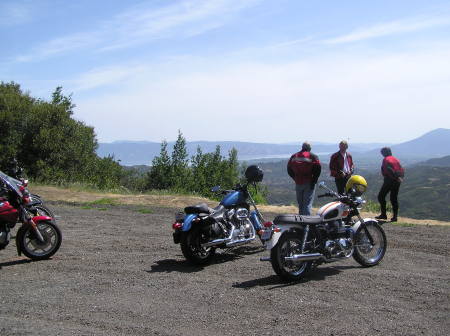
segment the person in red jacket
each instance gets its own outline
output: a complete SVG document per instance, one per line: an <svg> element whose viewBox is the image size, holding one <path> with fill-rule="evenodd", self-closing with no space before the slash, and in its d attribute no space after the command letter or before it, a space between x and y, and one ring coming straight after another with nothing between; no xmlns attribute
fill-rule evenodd
<svg viewBox="0 0 450 336"><path fill-rule="evenodd" d="M296 194L299 207L299 215L311 215L311 212L314 194L316 184L321 172L321 167L319 159L315 154L311 153L311 145L307 142L303 142L301 151L292 155L287 165L287 171L290 177L295 181L296 187Z"/></svg>
<svg viewBox="0 0 450 336"><path fill-rule="evenodd" d="M351 154L347 152L348 145L347 141L343 140L339 144L339 151L333 154L330 159L329 167L330 171L330 175L334 177L338 193L340 194L344 194L345 186L348 180L351 176L354 170L354 166L353 161Z"/></svg>
<svg viewBox="0 0 450 336"><path fill-rule="evenodd" d="M390 201L392 205L393 211L393 217L391 218L391 222L396 222L397 220L399 206L398 201L398 194L401 182L403 181L404 174L404 170L400 163L400 161L392 155L392 151L389 147L385 147L381 149L381 153L384 157L382 164L381 171L384 178L384 182L382 186L378 195L378 200L380 204L381 214L374 218L385 220L387 219L386 208L386 202L385 198L388 193L390 193Z"/></svg>

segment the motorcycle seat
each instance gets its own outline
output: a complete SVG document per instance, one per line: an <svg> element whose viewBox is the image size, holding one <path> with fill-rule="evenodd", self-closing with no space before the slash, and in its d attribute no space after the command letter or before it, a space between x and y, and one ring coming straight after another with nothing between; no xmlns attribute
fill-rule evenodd
<svg viewBox="0 0 450 336"><path fill-rule="evenodd" d="M186 207L184 210L186 214L211 214L214 210L208 207L209 206L205 203L201 203L196 205Z"/></svg>
<svg viewBox="0 0 450 336"><path fill-rule="evenodd" d="M281 214L283 215L279 215L274 219L273 223L276 225L281 224L317 224L322 222L322 221L321 217L317 215L315 216L309 216L294 214Z"/></svg>

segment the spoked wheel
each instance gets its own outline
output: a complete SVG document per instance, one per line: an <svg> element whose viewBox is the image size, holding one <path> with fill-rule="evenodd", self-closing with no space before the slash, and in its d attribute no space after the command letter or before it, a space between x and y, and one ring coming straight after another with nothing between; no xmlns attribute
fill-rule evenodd
<svg viewBox="0 0 450 336"><path fill-rule="evenodd" d="M363 226L359 227L354 237L355 244L355 248L353 256L356 261L363 266L368 267L374 266L380 263L384 256L386 251L387 246L387 242L385 233L379 224L374 221L372 222L367 222L363 225L367 228L368 234L367 235L366 231ZM370 237L369 239L368 233Z"/></svg>
<svg viewBox="0 0 450 336"><path fill-rule="evenodd" d="M286 260L286 257L291 257L294 255L302 253L302 235L291 233L285 233L280 238L276 246L271 251L271 262L275 273L285 280L290 281L295 281L299 280L311 270L312 261L304 261Z"/></svg>
<svg viewBox="0 0 450 336"><path fill-rule="evenodd" d="M44 239L43 243L37 238L35 233L31 227L22 227L19 231L16 237L20 249L25 255L31 259L36 260L48 259L57 252L61 244L62 238L62 234L59 228L55 224L50 221L42 221L37 224L38 229Z"/></svg>
<svg viewBox="0 0 450 336"><path fill-rule="evenodd" d="M212 258L215 254L215 247L202 247L201 244L208 242L208 239L202 231L200 227L195 227L187 232L183 232L180 243L182 252L186 259L191 262L198 265L202 265L208 263Z"/></svg>

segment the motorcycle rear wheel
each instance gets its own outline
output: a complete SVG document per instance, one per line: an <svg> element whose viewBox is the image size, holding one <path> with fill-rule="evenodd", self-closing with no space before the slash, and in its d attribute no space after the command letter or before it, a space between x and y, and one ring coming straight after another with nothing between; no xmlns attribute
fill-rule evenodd
<svg viewBox="0 0 450 336"><path fill-rule="evenodd" d="M215 247L202 247L201 244L207 242L208 240L201 231L201 227L193 227L190 231L182 233L180 244L182 252L186 259L192 263L198 265L203 265L209 263L215 254Z"/></svg>
<svg viewBox="0 0 450 336"><path fill-rule="evenodd" d="M380 263L384 256L386 251L387 246L387 242L385 233L379 224L374 221L366 222L365 225L367 229L373 240L373 245L371 244L363 227L360 227L355 234L354 237L355 246L353 256L356 261L360 264L365 267L371 267L376 265Z"/></svg>
<svg viewBox="0 0 450 336"><path fill-rule="evenodd" d="M310 270L312 265L312 261L305 261L301 262L289 260L285 260L285 257L291 256L295 254L302 254L302 235L293 233L285 233L280 238L276 246L271 251L271 264L276 274L286 281L297 281L303 278Z"/></svg>
<svg viewBox="0 0 450 336"><path fill-rule="evenodd" d="M43 221L36 224L39 230L44 239L43 243L38 240L32 228L30 227L22 227L19 231L16 237L19 247L23 254L29 258L35 260L40 260L47 259L54 255L58 250L62 241L62 234L57 225L50 221Z"/></svg>

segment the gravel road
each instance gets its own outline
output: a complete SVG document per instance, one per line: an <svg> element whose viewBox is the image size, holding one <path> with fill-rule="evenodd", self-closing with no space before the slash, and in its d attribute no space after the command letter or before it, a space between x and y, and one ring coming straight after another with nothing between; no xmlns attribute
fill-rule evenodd
<svg viewBox="0 0 450 336"><path fill-rule="evenodd" d="M362 268L353 259L322 265L306 279L298 283L283 283L273 272L270 263L258 261L260 257L267 254L257 242L233 250L221 251L212 264L202 268L191 266L185 261L178 246L172 243L171 226L176 209L147 207L152 213L145 213L143 207L106 206L98 209L64 204L49 204L58 216L58 221L64 236L61 248L51 260L35 262L17 256L14 242L0 252L0 278L1 282L0 335L9 335L448 335L450 331L449 308L449 239L450 227L434 226L418 226L410 227L388 224L384 226L388 240L388 251L382 263L374 268ZM267 218L273 218L274 214L265 214Z"/></svg>

